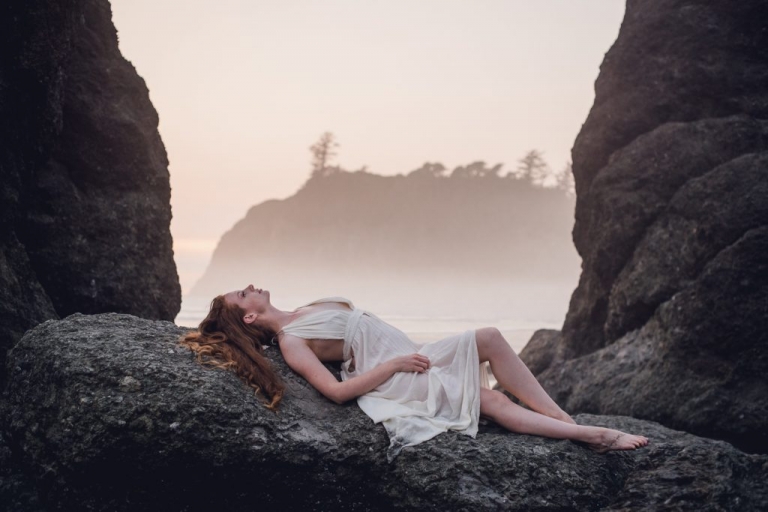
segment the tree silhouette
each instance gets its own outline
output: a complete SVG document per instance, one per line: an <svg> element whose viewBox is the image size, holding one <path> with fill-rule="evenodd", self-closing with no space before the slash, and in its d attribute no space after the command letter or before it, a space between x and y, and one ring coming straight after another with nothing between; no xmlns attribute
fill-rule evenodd
<svg viewBox="0 0 768 512"><path fill-rule="evenodd" d="M514 173L515 177L528 180L532 183L540 186L544 185L551 173L548 165L544 160L541 152L535 149L529 151L524 157L518 160L518 165Z"/></svg>
<svg viewBox="0 0 768 512"><path fill-rule="evenodd" d="M435 163L425 162L421 167L410 172L407 176L426 177L443 177L447 167L440 163Z"/></svg>
<svg viewBox="0 0 768 512"><path fill-rule="evenodd" d="M312 154L312 170L311 177L322 177L337 172L338 167L332 167L329 165L332 158L336 156L335 148L339 148L339 144L335 141L335 136L330 132L324 132L316 143L309 148Z"/></svg>
<svg viewBox="0 0 768 512"><path fill-rule="evenodd" d="M504 164L503 163L499 163L494 166L493 167L484 169L484 174L483 172L482 177L499 177L499 176Z"/></svg>
<svg viewBox="0 0 768 512"><path fill-rule="evenodd" d="M474 178L497 177L503 166L504 165L500 163L490 168L486 167L486 163L483 161L476 161L465 166L459 166L455 168L451 174L451 178Z"/></svg>

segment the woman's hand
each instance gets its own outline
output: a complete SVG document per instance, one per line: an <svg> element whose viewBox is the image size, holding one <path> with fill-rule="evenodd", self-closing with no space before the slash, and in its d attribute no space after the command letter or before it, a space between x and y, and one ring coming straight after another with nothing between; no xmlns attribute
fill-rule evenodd
<svg viewBox="0 0 768 512"><path fill-rule="evenodd" d="M396 372L415 372L424 373L429 369L431 365L428 357L417 353L415 353L410 355L398 357L391 360Z"/></svg>

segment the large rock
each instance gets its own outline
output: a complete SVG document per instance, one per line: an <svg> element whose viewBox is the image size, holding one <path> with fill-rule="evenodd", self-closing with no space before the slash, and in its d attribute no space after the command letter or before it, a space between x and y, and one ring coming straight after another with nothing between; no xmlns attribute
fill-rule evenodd
<svg viewBox="0 0 768 512"><path fill-rule="evenodd" d="M64 510L339 510L627 510L631 509L760 510L768 507L768 456L744 454L726 442L704 439L629 417L577 416L578 422L616 427L648 435L651 445L638 451L598 455L569 441L513 434L486 424L475 439L451 432L406 450L391 464L386 459L387 436L382 426L376 425L352 402L341 406L331 403L288 368L273 348L266 351L287 383L288 390L277 415L265 409L231 371L203 368L177 340L184 330L166 322L155 322L117 314L86 316L77 314L60 321L48 321L28 332L9 355L8 416L2 430L11 453L38 494L38 501L27 495L26 502Z"/></svg>
<svg viewBox="0 0 768 512"><path fill-rule="evenodd" d="M634 415L698 434L731 440L744 449L768 453L768 396L764 376L768 370L768 298L766 229L768 214L768 6L764 1L728 2L724 1L656 0L649 2L629 1L618 39L605 57L597 83L595 103L572 149L577 196L574 242L583 259L582 274L562 329L562 338L548 366L539 369L538 378L568 411Z"/></svg>
<svg viewBox="0 0 768 512"><path fill-rule="evenodd" d="M149 100L146 84L120 53L107 0L8 0L0 10L0 247L0 368L4 368L5 352L28 328L44 320L77 312L89 313L119 311L157 319L172 319L180 307L180 290L173 257L170 230L170 193L167 156L157 130L158 116Z"/></svg>
<svg viewBox="0 0 768 512"><path fill-rule="evenodd" d="M765 314L765 291L768 286L768 227L751 230L711 261L694 283L665 302L642 328L631 332L606 348L582 357L550 365L537 376L556 401L568 411L619 412L641 418L652 418L672 427L727 440L747 451L768 452L768 408L766 404L768 385L765 374L768 363L768 340L760 325ZM741 297L740 301L730 300L735 296Z"/></svg>
<svg viewBox="0 0 768 512"><path fill-rule="evenodd" d="M639 321L604 332L613 284L644 237L647 228L662 214L680 186L739 156L765 150L764 127L757 121L768 117L768 4L760 0L733 3L725 0L653 0L649 2L629 1L618 38L606 55L595 85L596 100L573 146L573 168L577 192L576 221L573 232L575 245L584 261L582 279L574 295L564 330L570 353L581 356L614 341ZM645 319L649 318L655 305L647 304ZM743 231L739 225L733 232Z"/></svg>

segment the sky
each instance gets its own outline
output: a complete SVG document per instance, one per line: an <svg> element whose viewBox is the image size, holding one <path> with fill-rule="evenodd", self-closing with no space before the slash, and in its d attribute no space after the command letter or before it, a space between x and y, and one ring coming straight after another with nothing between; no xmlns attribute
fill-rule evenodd
<svg viewBox="0 0 768 512"><path fill-rule="evenodd" d="M594 101L594 85L602 59L618 35L625 6L621 0L473 0L275 0L112 0L113 18L122 52L144 79L160 119L159 131L169 154L173 219L171 226L182 288L187 291L203 272L218 239L254 205L268 199L291 197L306 180L311 172L309 147L327 130L333 133L340 145L335 163L351 171L367 165L368 171L383 175L406 174L427 161L443 163L448 169L477 160L505 164L504 171L512 170L528 150L538 149L554 170L561 170L570 159L570 148Z"/></svg>

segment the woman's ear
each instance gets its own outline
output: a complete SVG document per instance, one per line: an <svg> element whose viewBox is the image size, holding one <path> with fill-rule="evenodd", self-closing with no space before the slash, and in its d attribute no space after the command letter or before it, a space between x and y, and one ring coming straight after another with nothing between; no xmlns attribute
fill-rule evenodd
<svg viewBox="0 0 768 512"><path fill-rule="evenodd" d="M243 318L243 319L246 324L250 324L254 322L258 316L254 313L247 313Z"/></svg>

